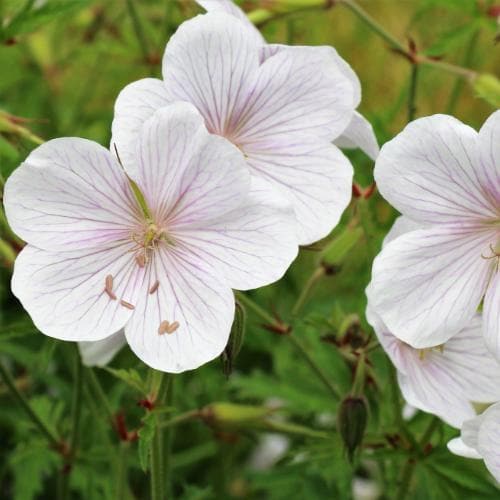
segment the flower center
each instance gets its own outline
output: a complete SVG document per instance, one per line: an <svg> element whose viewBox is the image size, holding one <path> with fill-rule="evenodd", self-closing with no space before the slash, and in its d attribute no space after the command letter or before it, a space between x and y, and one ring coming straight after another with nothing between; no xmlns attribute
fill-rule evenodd
<svg viewBox="0 0 500 500"><path fill-rule="evenodd" d="M131 251L135 253L135 259L139 267L144 267L150 260L152 254L162 243L173 244L173 240L168 235L166 229L149 220L146 224L140 231L132 233L131 238L135 245Z"/></svg>

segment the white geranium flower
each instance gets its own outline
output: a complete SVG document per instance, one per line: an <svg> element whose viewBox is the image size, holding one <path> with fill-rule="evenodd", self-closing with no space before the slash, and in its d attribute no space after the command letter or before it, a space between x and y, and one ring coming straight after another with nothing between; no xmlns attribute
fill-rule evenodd
<svg viewBox="0 0 500 500"><path fill-rule="evenodd" d="M137 131L141 125L156 109L175 101L191 102L202 115L209 132L225 137L244 153L249 170L254 177L265 179L292 202L298 224L299 244L309 244L325 236L334 228L351 197L353 171L351 164L338 148L330 143L346 129L360 100L359 89L352 82L352 71L331 48L296 47L291 49L265 44L246 23L224 12L214 12L196 17L183 23L167 44L163 60L163 80L147 78L130 84L122 90L116 102L112 142L117 145L125 166L133 163Z"/></svg>
<svg viewBox="0 0 500 500"><path fill-rule="evenodd" d="M466 327L445 343L428 349L417 349L395 337L382 319L373 305L374 292L372 284L367 287L368 304L366 314L382 346L397 369L398 382L405 400L411 405L422 410L436 415L452 426L459 428L464 421L477 415L471 402L480 402L484 403L495 402L500 399L500 365L487 349L482 334L482 321L480 315L476 315ZM399 217L385 239L384 245L403 237L409 232L417 230L421 226L405 217Z"/></svg>
<svg viewBox="0 0 500 500"><path fill-rule="evenodd" d="M361 148L371 159L375 160L379 152L379 146L371 125L361 114L355 111L352 116L351 121L340 137L333 142L340 147L349 149L356 148ZM251 23L243 11L231 0L195 0L208 12L224 12L237 18L246 24L254 33L257 40L265 44L265 41L259 30ZM329 56L335 58L340 67L344 70L345 75L350 79L356 94L358 101L361 99L361 84L356 74L345 60L341 58L334 49L329 48ZM270 51L281 50L287 50L292 51L303 48L301 47L270 44L268 46ZM326 47L313 47L308 50L324 50Z"/></svg>
<svg viewBox="0 0 500 500"><path fill-rule="evenodd" d="M495 479L500 483L500 403L496 403L488 408L480 415L463 423L461 433L461 437L451 440L448 444L448 448L452 453L469 458L482 458L486 466Z"/></svg>
<svg viewBox="0 0 500 500"><path fill-rule="evenodd" d="M493 113L478 132L449 116L437 115L416 120L382 148L375 167L375 179L382 195L402 213L425 227L410 232L390 242L374 261L372 277L372 306L391 332L402 340L417 348L430 347L444 343L471 321L484 297L484 331L487 345L496 356L500 358L500 275L499 270L500 248L500 111Z"/></svg>
<svg viewBox="0 0 500 500"><path fill-rule="evenodd" d="M234 312L234 299L231 288L246 289L265 285L280 278L297 254L293 211L264 181L251 179L241 152L226 140L208 133L198 112L190 104L178 103L162 109L143 124L135 144L135 159L122 169L114 155L100 145L83 139L67 138L50 141L36 149L8 180L5 189L6 214L13 230L28 243L16 260L11 287L41 332L56 338L74 341L97 341L109 338L123 327L127 342L140 359L156 369L173 372L195 368L220 354L227 342Z"/></svg>

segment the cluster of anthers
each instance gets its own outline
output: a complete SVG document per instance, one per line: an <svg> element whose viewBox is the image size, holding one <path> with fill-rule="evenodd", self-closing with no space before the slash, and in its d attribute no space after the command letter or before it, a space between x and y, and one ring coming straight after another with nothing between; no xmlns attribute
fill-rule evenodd
<svg viewBox="0 0 500 500"><path fill-rule="evenodd" d="M164 228L160 228L152 221L148 220L144 230L138 233L134 231L131 235L131 240L136 244L128 251L134 254L134 258L136 263L140 268L144 268L151 260L152 255L160 243L165 242L172 245L172 240L168 237L167 232ZM179 322L176 321L170 322L166 320L161 320L158 330L159 335L174 333L179 327ZM104 291L111 300L117 300L117 297L113 290L114 280L113 275L107 275L105 279L105 284ZM151 295L157 292L160 283L157 278L148 291ZM127 309L134 310L136 306L120 298L120 304Z"/></svg>

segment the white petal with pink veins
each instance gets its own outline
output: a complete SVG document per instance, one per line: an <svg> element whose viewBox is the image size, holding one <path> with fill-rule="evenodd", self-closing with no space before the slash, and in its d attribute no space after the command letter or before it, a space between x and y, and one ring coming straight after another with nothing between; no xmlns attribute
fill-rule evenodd
<svg viewBox="0 0 500 500"><path fill-rule="evenodd" d="M4 200L7 218L13 230L26 241L40 248L59 251L92 247L99 244L120 240L128 237L130 230L139 218L140 212L127 178L117 161L104 147L84 139L65 138L51 140L35 149L21 166L15 170L6 182Z"/></svg>
<svg viewBox="0 0 500 500"><path fill-rule="evenodd" d="M257 41L265 43L264 39L257 28L251 23L245 13L231 0L196 0L196 2L208 12L223 12L231 15L243 22L252 30Z"/></svg>
<svg viewBox="0 0 500 500"><path fill-rule="evenodd" d="M122 163L126 169L136 169L136 146L139 134L143 124L150 117L160 108L169 104L169 100L164 82L158 79L146 78L134 82L123 88L117 98L114 108L114 117L112 125L112 136L110 148L113 153L117 150Z"/></svg>
<svg viewBox="0 0 500 500"><path fill-rule="evenodd" d="M102 340L91 342L79 342L78 345L83 364L86 366L106 366L114 357L127 343L123 330L121 330L116 333Z"/></svg>
<svg viewBox="0 0 500 500"><path fill-rule="evenodd" d="M309 244L327 235L335 227L351 198L351 193L353 170L349 161L336 146L311 136L300 134L291 134L260 141L247 148L248 160L251 170L256 176L262 176L285 195L293 205L298 224L297 233L300 245Z"/></svg>
<svg viewBox="0 0 500 500"><path fill-rule="evenodd" d="M492 354L498 359L500 360L500 271L496 271L497 262L491 262L492 271L492 275L486 294L483 307L484 317L484 337L487 345Z"/></svg>
<svg viewBox="0 0 500 500"><path fill-rule="evenodd" d="M163 76L169 96L172 100L186 101L193 103L205 119L206 124L211 132L224 135L238 115L251 90L249 87L250 79L259 66L258 51L260 44L255 39L253 32L242 22L229 15L219 12L198 16L183 23L167 44L163 59Z"/></svg>
<svg viewBox="0 0 500 500"><path fill-rule="evenodd" d="M234 296L227 283L204 262L187 252L169 248L156 253L147 277L145 286L132 317L125 329L126 338L131 348L140 359L155 369L175 373L194 369L218 356L226 346L234 314Z"/></svg>
<svg viewBox="0 0 500 500"><path fill-rule="evenodd" d="M267 58L252 76L251 92L243 96L244 105L232 133L246 153L246 145L255 141L269 139L276 135L299 132L313 135L330 141L336 138L347 128L357 104L355 100L355 90L344 69L332 55L335 51L324 48L298 47L290 48L286 47Z"/></svg>
<svg viewBox="0 0 500 500"><path fill-rule="evenodd" d="M431 347L445 342L473 318L487 285L490 269L490 263L480 255L487 251L492 232L479 229L448 225L436 228L416 230L401 236L390 242L376 258L373 265L370 297L372 306L395 336L417 348Z"/></svg>
<svg viewBox="0 0 500 500"><path fill-rule="evenodd" d="M467 458L477 459L481 459L481 455L473 448L466 445L461 438L454 438L447 443L448 448L453 454Z"/></svg>
<svg viewBox="0 0 500 500"><path fill-rule="evenodd" d="M349 149L359 148L373 160L375 160L379 153L379 146L375 135L371 123L358 112L354 112L351 121L340 137L333 142L339 147Z"/></svg>
<svg viewBox="0 0 500 500"><path fill-rule="evenodd" d="M488 118L479 131L479 142L481 157L481 166L479 173L485 191L492 201L497 207L497 221L500 217L500 110L495 112Z"/></svg>
<svg viewBox="0 0 500 500"><path fill-rule="evenodd" d="M40 331L49 336L64 340L79 341L101 340L113 334L123 327L132 314L138 295L138 286L143 279L144 270L138 267L129 249L131 245L124 244L113 247L102 247L54 253L38 249L29 245L24 248L16 260L12 282L12 291L29 313L34 323Z"/></svg>
<svg viewBox="0 0 500 500"><path fill-rule="evenodd" d="M411 123L395 138L383 146L377 160L374 174L377 185L382 195L402 213L417 221L430 224L435 224L465 220L491 219L498 216L498 209L485 194L479 173L481 162L477 132L452 117L443 115L436 115L419 119Z"/></svg>
<svg viewBox="0 0 500 500"><path fill-rule="evenodd" d="M482 415L477 438L477 451L482 457L487 468L497 481L500 482L500 404L497 403L486 410Z"/></svg>
<svg viewBox="0 0 500 500"><path fill-rule="evenodd" d="M224 214L240 205L250 188L250 176L242 153L228 141L222 138L208 133L200 116L192 105L185 103L176 103L159 110L142 127L137 150L137 171L129 172L141 188L149 205L159 221L164 221L173 230L184 225L205 221Z"/></svg>
<svg viewBox="0 0 500 500"><path fill-rule="evenodd" d="M214 220L181 228L174 234L177 241L206 262L210 262L214 269L223 274L231 288L243 290L265 286L281 278L297 254L298 248L295 232L296 224L293 210L287 200L283 197L265 181L254 177L251 191L241 206Z"/></svg>

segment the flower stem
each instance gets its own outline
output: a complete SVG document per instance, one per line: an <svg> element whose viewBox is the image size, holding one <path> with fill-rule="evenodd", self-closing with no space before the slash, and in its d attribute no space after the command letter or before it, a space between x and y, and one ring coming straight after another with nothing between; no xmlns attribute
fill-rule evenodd
<svg viewBox="0 0 500 500"><path fill-rule="evenodd" d="M176 416L160 424L160 429L166 429L177 425L187 421L191 420L200 416L200 410L191 410Z"/></svg>
<svg viewBox="0 0 500 500"><path fill-rule="evenodd" d="M123 500L127 498L126 493L128 489L127 480L128 453L129 447L129 442L122 441L119 443L119 447L116 462L116 470L115 474L116 480L116 500Z"/></svg>
<svg viewBox="0 0 500 500"><path fill-rule="evenodd" d="M86 376L87 382L92 391L93 395L98 401L98 406L104 410L108 417L110 422L112 422L114 418L113 410L110 405L103 389L97 377L93 368L87 366L86 371Z"/></svg>
<svg viewBox="0 0 500 500"><path fill-rule="evenodd" d="M416 112L416 99L418 82L419 68L418 64L412 64L411 69L410 84L409 88L408 105L408 123L414 120Z"/></svg>
<svg viewBox="0 0 500 500"><path fill-rule="evenodd" d="M409 492L416 462L411 456L406 462L403 468L401 476L401 480L395 497L396 500L403 500L408 496Z"/></svg>
<svg viewBox="0 0 500 500"><path fill-rule="evenodd" d="M325 269L323 266L319 266L311 275L307 281L302 289L298 298L295 304L292 309L292 316L296 316L300 313L308 298L312 290L323 276L325 275Z"/></svg>
<svg viewBox="0 0 500 500"><path fill-rule="evenodd" d="M251 310L264 321L272 325L272 324L276 323L276 319L264 309L255 302L247 295L240 292L236 292L236 297L238 301L246 307Z"/></svg>
<svg viewBox="0 0 500 500"><path fill-rule="evenodd" d="M0 360L0 375L11 394L23 408L32 421L46 438L51 446L56 449L60 449L61 443L57 436L51 431L35 412L25 397L17 388L14 381L2 362Z"/></svg>

